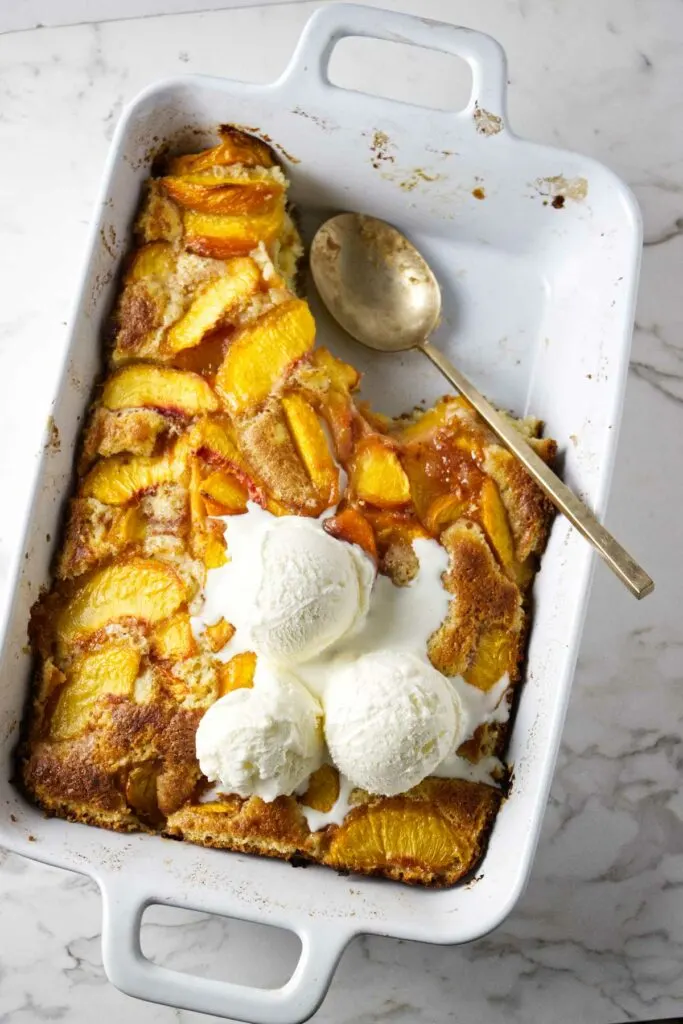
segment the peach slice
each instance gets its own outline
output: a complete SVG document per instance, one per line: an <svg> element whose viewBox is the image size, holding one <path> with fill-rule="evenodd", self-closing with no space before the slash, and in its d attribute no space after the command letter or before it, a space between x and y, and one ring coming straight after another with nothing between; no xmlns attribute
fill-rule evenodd
<svg viewBox="0 0 683 1024"><path fill-rule="evenodd" d="M444 494L438 496L430 503L424 518L425 528L433 535L438 537L444 528L461 517L467 509L468 503L452 494Z"/></svg>
<svg viewBox="0 0 683 1024"><path fill-rule="evenodd" d="M514 675L517 657L517 638L507 630L496 628L492 628L483 632L479 640L471 665L463 674L466 681L479 689L486 691L495 685L506 672Z"/></svg>
<svg viewBox="0 0 683 1024"><path fill-rule="evenodd" d="M438 473L438 464L431 465L430 458L434 456L434 452L428 451L422 443L408 446L403 452L401 461L408 478L412 501L418 516L424 522L434 501L449 491Z"/></svg>
<svg viewBox="0 0 683 1024"><path fill-rule="evenodd" d="M199 486L209 515L218 516L246 513L248 495L247 488L235 477L222 471L216 471L208 476Z"/></svg>
<svg viewBox="0 0 683 1024"><path fill-rule="evenodd" d="M350 477L350 485L358 498L380 508L399 508L408 505L411 499L410 487L408 479L396 452L386 445L378 435L372 435L360 443L353 460Z"/></svg>
<svg viewBox="0 0 683 1024"><path fill-rule="evenodd" d="M202 559L206 568L218 568L227 562L226 543L224 538L225 526L219 519L207 519L207 512L204 499L201 493L201 479L199 465L197 460L192 460L189 491L190 495L190 507L192 527L191 550L196 558Z"/></svg>
<svg viewBox="0 0 683 1024"><path fill-rule="evenodd" d="M243 458L235 440L235 436L231 423L227 417L216 417L201 421L194 425L189 433L189 442L192 450L208 461L224 464L232 471L242 470Z"/></svg>
<svg viewBox="0 0 683 1024"><path fill-rule="evenodd" d="M292 514L292 510L284 504L273 498L269 498L265 506L267 511L276 516L280 517Z"/></svg>
<svg viewBox="0 0 683 1024"><path fill-rule="evenodd" d="M502 502L498 488L492 479L488 478L484 481L479 500L479 507L482 524L487 535L502 564L505 568L510 569L516 560L514 553L514 545L505 508Z"/></svg>
<svg viewBox="0 0 683 1024"><path fill-rule="evenodd" d="M84 479L81 488L81 496L95 498L105 504L114 505L124 505L145 491L163 484L182 481L184 466L180 448L177 445L173 452L162 456L132 457L125 455L116 455L98 462Z"/></svg>
<svg viewBox="0 0 683 1024"><path fill-rule="evenodd" d="M203 186L248 185L254 183L278 186L282 189L286 189L288 185L280 176L271 172L269 168L261 166L250 167L229 165L216 165L202 170L197 170L185 173L180 176L169 175L190 184Z"/></svg>
<svg viewBox="0 0 683 1024"><path fill-rule="evenodd" d="M250 499L265 506L265 498L261 488L254 479L245 457L237 444L232 426L227 417L217 417L197 422L191 431L189 437L191 447L203 460L211 464L220 466L223 471L236 478L246 489Z"/></svg>
<svg viewBox="0 0 683 1024"><path fill-rule="evenodd" d="M527 558L524 562L520 562L516 556L514 542L509 522L508 515L496 484L492 479L487 477L483 484L479 498L479 515L486 534L496 553L503 567L511 578L523 589L532 581L534 573L534 561L533 556Z"/></svg>
<svg viewBox="0 0 683 1024"><path fill-rule="evenodd" d="M145 522L137 507L117 508L113 511L111 527L107 538L108 542L114 546L117 551L121 551L127 544L145 540Z"/></svg>
<svg viewBox="0 0 683 1024"><path fill-rule="evenodd" d="M228 562L227 545L224 535L225 525L217 519L212 519L207 522L206 527L203 557L204 563L207 569L214 569L219 568Z"/></svg>
<svg viewBox="0 0 683 1024"><path fill-rule="evenodd" d="M267 181L255 180L231 183L226 183L217 178L211 183L201 183L193 182L181 177L167 177L161 179L162 186L172 199L184 207L205 213L238 216L271 213L283 197L283 186L273 180Z"/></svg>
<svg viewBox="0 0 683 1024"><path fill-rule="evenodd" d="M312 354L311 360L314 365L322 370L333 385L341 390L354 391L359 386L361 375L355 368L336 357L325 347L317 347Z"/></svg>
<svg viewBox="0 0 683 1024"><path fill-rule="evenodd" d="M466 400L460 397L446 396L440 400L431 408L412 421L396 421L393 433L397 440L403 444L427 440L439 429L445 426L449 423L452 414L456 408L469 408Z"/></svg>
<svg viewBox="0 0 683 1024"><path fill-rule="evenodd" d="M339 797L340 789L339 773L333 765L325 763L311 774L306 792L301 798L301 803L313 809L326 814L333 808Z"/></svg>
<svg viewBox="0 0 683 1024"><path fill-rule="evenodd" d="M290 431L294 439L298 452L312 482L326 508L339 502L339 471L331 455L326 435L321 426L314 408L298 393L293 392L283 396L282 404Z"/></svg>
<svg viewBox="0 0 683 1024"><path fill-rule="evenodd" d="M324 504L312 482L299 454L293 437L290 431L281 402L270 397L259 411L250 416L241 417L235 425L241 448L245 453L250 463L259 467L259 479L268 498L261 502L276 514L278 506L283 505L289 514L311 515L318 516L324 510Z"/></svg>
<svg viewBox="0 0 683 1024"><path fill-rule="evenodd" d="M331 388L322 398L320 404L320 410L329 428L333 438L336 452L338 459L344 463L350 458L353 447L353 430L354 412L351 400L347 393Z"/></svg>
<svg viewBox="0 0 683 1024"><path fill-rule="evenodd" d="M124 279L126 284L155 277L165 282L176 270L177 259L175 251L170 242L158 241L148 243L140 247L134 254Z"/></svg>
<svg viewBox="0 0 683 1024"><path fill-rule="evenodd" d="M291 364L307 353L313 346L315 334L315 323L306 302L298 299L291 299L275 306L256 321L247 325L236 333L216 377L216 387L233 415L240 415L260 404L268 395L277 381Z"/></svg>
<svg viewBox="0 0 683 1024"><path fill-rule="evenodd" d="M216 569L221 567L226 564L228 560L225 541L210 534L207 538L204 556L204 563L207 569Z"/></svg>
<svg viewBox="0 0 683 1024"><path fill-rule="evenodd" d="M284 223L284 202L278 202L272 209L264 213L245 216L211 213L205 213L189 210L184 210L183 221L185 233L184 242L186 248L197 255L219 259L248 254L262 242L268 247L282 231Z"/></svg>
<svg viewBox="0 0 683 1024"><path fill-rule="evenodd" d="M227 315L245 302L258 288L260 281L260 270L254 260L247 257L232 259L226 264L226 274L214 280L201 289L183 317L172 326L166 338L166 346L174 353L199 345L207 333L215 328Z"/></svg>
<svg viewBox="0 0 683 1024"><path fill-rule="evenodd" d="M236 655L229 661L219 666L219 696L223 696L232 691L241 688L252 688L256 664L256 655L251 652L245 652Z"/></svg>
<svg viewBox="0 0 683 1024"><path fill-rule="evenodd" d="M412 513L399 510L381 510L368 509L365 515L372 526L379 552L393 544L400 543L411 545L414 539L430 539L430 534L415 517Z"/></svg>
<svg viewBox="0 0 683 1024"><path fill-rule="evenodd" d="M270 148L257 138L230 126L223 126L220 131L221 143L214 148L197 153L176 157L170 161L170 171L177 176L203 171L215 167L238 164L248 167L260 166L271 167L274 162Z"/></svg>
<svg viewBox="0 0 683 1024"><path fill-rule="evenodd" d="M128 546L144 538L144 524L135 507L127 508L113 507L105 509L92 499L76 498L70 504L67 526L57 568L57 575L61 580L75 577L92 568L99 562L117 556Z"/></svg>
<svg viewBox="0 0 683 1024"><path fill-rule="evenodd" d="M235 633L235 627L224 618L220 618L215 624L206 627L205 633L210 650L215 653L219 651L231 640Z"/></svg>
<svg viewBox="0 0 683 1024"><path fill-rule="evenodd" d="M412 443L405 448L402 455L402 463L410 481L411 495L419 518L426 524L430 521L430 529L437 524L436 520L450 503L445 500L435 505L436 500L448 495L467 506L477 498L486 476L479 467L470 438L456 436L443 429L432 444L421 442ZM452 509L457 511L455 500Z"/></svg>
<svg viewBox="0 0 683 1024"><path fill-rule="evenodd" d="M388 865L405 864L421 864L433 871L447 867L457 856L459 845L457 832L427 803L411 802L399 797L362 807L353 812L353 816L335 831L325 860L328 864L354 870L374 870Z"/></svg>
<svg viewBox="0 0 683 1024"><path fill-rule="evenodd" d="M233 514L242 514L240 513L236 513L207 495L202 494L206 514L211 517L220 517Z"/></svg>
<svg viewBox="0 0 683 1024"><path fill-rule="evenodd" d="M352 507L347 507L337 514L326 519L323 524L325 531L337 538L359 546L376 562L378 555L376 542L372 527L367 518L359 511Z"/></svg>
<svg viewBox="0 0 683 1024"><path fill-rule="evenodd" d="M188 416L216 411L219 407L218 399L207 382L199 375L166 367L148 364L132 364L121 369L108 378L103 391L102 404L111 411L132 407L149 407Z"/></svg>
<svg viewBox="0 0 683 1024"><path fill-rule="evenodd" d="M192 631L188 614L184 611L176 614L158 626L154 631L151 639L152 651L158 659L171 661L182 660L196 654L196 645Z"/></svg>
<svg viewBox="0 0 683 1024"><path fill-rule="evenodd" d="M108 694L130 696L139 671L140 653L136 648L124 641L117 640L108 643L99 649L86 655L77 662L71 671L67 683L62 687L50 724L50 736L56 740L69 739L87 728L95 703L99 697Z"/></svg>
<svg viewBox="0 0 683 1024"><path fill-rule="evenodd" d="M523 563L531 556L541 554L544 549L554 510L549 500L526 472L521 463L508 451L497 445L492 445L485 450L484 469L497 485L506 511L514 541L516 558ZM547 438L548 442L540 452L543 457L553 458L556 448L556 444Z"/></svg>
<svg viewBox="0 0 683 1024"><path fill-rule="evenodd" d="M234 326L227 322L226 324L208 332L198 344L174 354L171 365L179 369L196 373L208 378L212 381L224 358L226 349L235 330Z"/></svg>
<svg viewBox="0 0 683 1024"><path fill-rule="evenodd" d="M158 806L157 780L160 768L159 764L153 761L149 761L132 768L127 777L125 785L125 797L128 804L144 822L157 823L164 819Z"/></svg>
<svg viewBox="0 0 683 1024"><path fill-rule="evenodd" d="M92 633L111 623L126 619L133 619L153 625L166 619L175 612L186 599L186 586L171 566L152 559L133 558L95 571L75 592L57 618L57 634L65 644Z"/></svg>

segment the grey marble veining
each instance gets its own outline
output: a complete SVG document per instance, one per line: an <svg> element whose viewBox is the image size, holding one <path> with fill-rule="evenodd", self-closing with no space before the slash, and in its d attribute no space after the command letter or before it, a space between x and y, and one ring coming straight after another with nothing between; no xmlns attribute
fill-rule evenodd
<svg viewBox="0 0 683 1024"><path fill-rule="evenodd" d="M643 207L645 243L631 370L608 522L658 582L654 596L637 605L600 566L596 572L574 691L539 850L528 890L508 921L493 934L465 948L442 948L378 938L358 939L347 949L318 1020L323 1024L602 1024L683 1014L683 630L681 626L683 510L683 89L683 7L674 0L585 0L564 4L536 0L384 1L384 5L457 21L493 33L507 49L510 65L510 119L518 134L591 154L628 180ZM0 508L0 602L6 598L6 565L19 539L28 499L27 456L40 446L92 204L109 139L124 102L154 78L183 71L204 71L266 82L279 73L313 4L305 4L35 31L0 37L0 384L2 455L3 504ZM129 1000L106 982L101 968L99 895L89 880L0 853L0 1024L124 1019L131 1024L200 1023L197 1015ZM144 929L144 951L172 967L218 976L281 985L296 960L296 942L285 934L186 913L156 912ZM401 74L419 89L418 57L401 67ZM375 73L388 80L393 69L379 65Z"/></svg>

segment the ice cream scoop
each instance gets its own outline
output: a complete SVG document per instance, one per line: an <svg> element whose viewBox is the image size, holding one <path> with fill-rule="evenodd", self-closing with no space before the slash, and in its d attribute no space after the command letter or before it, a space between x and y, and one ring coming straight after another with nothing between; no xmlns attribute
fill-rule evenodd
<svg viewBox="0 0 683 1024"><path fill-rule="evenodd" d="M278 663L293 665L315 658L341 638L362 625L367 614L370 594L375 576L374 565L361 549L327 534L321 521L299 516L276 517L251 504L247 515L230 517L227 535L230 562L208 577L203 620L209 623L222 616L235 626L241 648L253 650Z"/></svg>
<svg viewBox="0 0 683 1024"><path fill-rule="evenodd" d="M321 764L323 755L322 710L315 698L287 671L258 658L253 686L232 691L214 703L201 718L196 735L196 751L202 773L227 793L235 793L243 797L255 795L270 803L279 796L292 794Z"/></svg>
<svg viewBox="0 0 683 1024"><path fill-rule="evenodd" d="M334 674L324 693L325 736L332 758L342 773L356 785L374 794L390 796L404 792L416 785L459 745L462 736L463 720L459 698L447 679L425 660L410 652L378 650L347 665Z"/></svg>

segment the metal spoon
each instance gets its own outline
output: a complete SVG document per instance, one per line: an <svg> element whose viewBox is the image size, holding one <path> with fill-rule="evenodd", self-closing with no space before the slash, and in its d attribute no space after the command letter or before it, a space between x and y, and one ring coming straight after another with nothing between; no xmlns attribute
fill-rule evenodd
<svg viewBox="0 0 683 1024"><path fill-rule="evenodd" d="M335 319L353 338L370 348L386 352L396 352L415 348L427 356L449 381L468 401L509 450L520 460L531 477L572 524L597 550L612 570L639 600L654 590L654 582L597 519L590 510L555 474L525 440L520 432L498 412L428 339L440 319L441 297L439 285L425 260L405 237L392 226L376 218L348 213L332 217L320 227L312 243L310 261L313 278L323 301Z"/></svg>

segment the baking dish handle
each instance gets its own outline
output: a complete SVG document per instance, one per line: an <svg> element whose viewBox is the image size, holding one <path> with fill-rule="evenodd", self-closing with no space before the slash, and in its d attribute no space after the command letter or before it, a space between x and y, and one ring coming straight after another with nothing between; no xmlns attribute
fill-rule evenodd
<svg viewBox="0 0 683 1024"><path fill-rule="evenodd" d="M264 989L182 973L153 963L142 953L140 932L143 913L147 906L155 903L246 919L245 915L218 910L213 904L221 894L212 893L210 909L201 897L184 900L162 898L143 894L131 879L120 879L110 876L98 878L103 900L102 952L104 971L113 985L131 996L173 1007L256 1024L297 1024L308 1019L316 1010L324 998L343 950L355 933L347 929L342 922L317 921L313 919L280 921L267 916L251 915L249 921L295 930L302 944L300 959L289 981L279 989Z"/></svg>
<svg viewBox="0 0 683 1024"><path fill-rule="evenodd" d="M459 113L434 111L446 119L482 111L482 118L475 118L475 125L482 134L496 134L507 125L506 104L506 59L504 50L495 39L478 31L402 13L343 3L334 3L317 10L307 22L289 64L277 85L283 89L288 89L293 100L303 104L316 100L329 104L334 102L334 95L344 92L329 81L328 68L331 52L341 39L352 36L368 37L409 44L450 54L467 61L472 73L472 92L467 107ZM401 101L382 100L383 104L397 104Z"/></svg>

